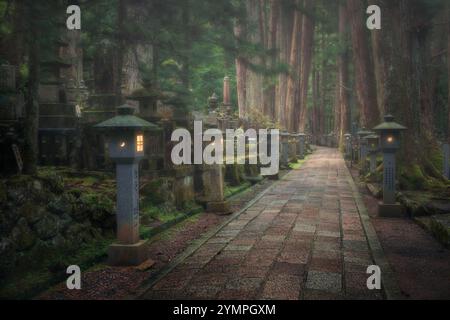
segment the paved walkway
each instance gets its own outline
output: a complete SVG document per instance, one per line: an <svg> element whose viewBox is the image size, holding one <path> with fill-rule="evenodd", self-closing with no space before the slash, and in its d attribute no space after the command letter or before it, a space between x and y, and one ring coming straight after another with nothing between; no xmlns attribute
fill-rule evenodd
<svg viewBox="0 0 450 320"><path fill-rule="evenodd" d="M206 241L192 254L175 266L163 277L157 280L141 298L148 299L352 299L382 299L382 291L369 291L366 286L368 266L374 264L366 235L359 214L358 207L349 177L349 173L340 154L336 149L319 148L299 170L292 171L270 189L244 212L228 223Z"/></svg>

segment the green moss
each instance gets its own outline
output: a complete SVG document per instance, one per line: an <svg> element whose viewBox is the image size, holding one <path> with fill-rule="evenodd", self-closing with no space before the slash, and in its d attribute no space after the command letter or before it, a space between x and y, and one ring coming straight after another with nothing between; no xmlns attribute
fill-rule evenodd
<svg viewBox="0 0 450 320"><path fill-rule="evenodd" d="M303 164L304 164L306 160L306 156L304 160L299 160L295 163L290 163L289 165L290 169L295 170L296 170L300 169Z"/></svg>
<svg viewBox="0 0 450 320"><path fill-rule="evenodd" d="M433 149L427 154L430 162L434 167L440 169L442 172L443 166L443 155L442 150L441 150L437 148L432 148Z"/></svg>
<svg viewBox="0 0 450 320"><path fill-rule="evenodd" d="M400 178L401 188L407 190L416 190L423 189L426 183L426 179L424 174L420 166L416 164L406 166L402 166L400 169Z"/></svg>
<svg viewBox="0 0 450 320"><path fill-rule="evenodd" d="M166 200L165 195L161 192L160 192L162 188L165 183L164 179L155 179L148 183L141 191L141 196L143 196L144 200L146 206L157 206L162 204L166 202Z"/></svg>
<svg viewBox="0 0 450 320"><path fill-rule="evenodd" d="M247 189L251 186L251 183L247 182L245 182L241 184L236 186L228 184L226 184L224 190L224 194L225 198L228 198L241 192L242 192Z"/></svg>

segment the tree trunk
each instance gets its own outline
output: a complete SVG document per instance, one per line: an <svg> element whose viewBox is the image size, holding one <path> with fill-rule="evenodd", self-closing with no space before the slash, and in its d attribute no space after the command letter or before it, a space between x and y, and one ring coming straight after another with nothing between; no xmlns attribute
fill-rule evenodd
<svg viewBox="0 0 450 320"><path fill-rule="evenodd" d="M115 78L114 88L116 99L116 106L122 104L123 100L122 94L123 64L125 48L125 38L126 38L124 25L126 18L126 0L119 0L117 7L117 45L118 49L115 54Z"/></svg>
<svg viewBox="0 0 450 320"><path fill-rule="evenodd" d="M296 107L299 87L300 65L300 51L302 28L302 11L296 10L294 14L294 21L291 36L291 46L289 64L290 68L290 72L288 78L287 84L286 103L286 116L285 129L289 131L293 131L294 120L293 118ZM297 0L297 4L300 5L302 1Z"/></svg>
<svg viewBox="0 0 450 320"><path fill-rule="evenodd" d="M350 16L353 51L355 66L355 72L356 86L358 101L362 112L360 121L362 126L369 128L371 128L378 124L380 118L380 114L378 108L376 95L375 78L371 62L367 37L364 15L364 9L362 0L348 0L349 16Z"/></svg>
<svg viewBox="0 0 450 320"><path fill-rule="evenodd" d="M315 3L314 0L305 0L305 8L306 14L303 14L301 42L301 57L300 70L299 93L299 102L293 118L295 122L293 125L293 130L297 132L305 132L307 116L307 99L308 87L311 69L315 26L313 15L314 7Z"/></svg>
<svg viewBox="0 0 450 320"><path fill-rule="evenodd" d="M38 134L39 112L38 93L40 78L40 45L39 41L40 37L40 28L38 20L39 18L38 9L35 7L40 5L33 1L28 1L26 7L27 7L28 41L29 76L28 79L27 94L25 110L25 118L24 123L25 131L24 135L25 141L25 146L23 159L24 165L24 173L32 175L37 173L38 147Z"/></svg>
<svg viewBox="0 0 450 320"><path fill-rule="evenodd" d="M448 37L447 42L447 57L448 77L448 126L447 141L450 145L450 3L447 3L447 33Z"/></svg>
<svg viewBox="0 0 450 320"><path fill-rule="evenodd" d="M319 134L322 135L330 133L326 131L327 121L327 117L325 107L325 102L327 91L326 93L327 83L328 79L326 70L327 66L327 60L324 58L321 62L321 69L318 75L318 79L319 97L319 121L320 119L319 128ZM325 44L327 40L325 34L322 34L320 45L323 52L325 49Z"/></svg>
<svg viewBox="0 0 450 320"><path fill-rule="evenodd" d="M259 70L251 67L251 65L256 66L263 66L264 62L262 58L258 56L249 57L249 62L250 64L247 69L246 82L247 86L246 89L246 107L248 111L253 110L257 112L262 112L264 107L264 96L263 92L264 84L264 77ZM259 0L249 0L246 2L247 10L248 25L252 27L252 32L247 34L247 40L253 44L263 46L263 36L260 31L259 24L260 16L260 9Z"/></svg>
<svg viewBox="0 0 450 320"><path fill-rule="evenodd" d="M348 51L347 42L348 38L347 27L347 9L345 4L339 4L339 39L341 52L338 57L338 79L339 101L339 115L337 136L340 148L342 148L344 141L344 135L349 132L349 92L348 85L349 81L348 66Z"/></svg>
<svg viewBox="0 0 450 320"><path fill-rule="evenodd" d="M275 119L275 108L276 86L274 76L272 76L272 70L276 67L277 59L276 51L277 43L277 33L278 23L280 12L280 0L270 0L270 15L268 31L267 41L270 52L270 57L268 67L270 70L270 75L266 76L266 85L264 102L265 104L265 114L272 119Z"/></svg>
<svg viewBox="0 0 450 320"><path fill-rule="evenodd" d="M247 117L246 96L247 67L245 57L239 53L240 45L245 39L245 22L238 18L235 22L234 29L234 34L236 39L237 49L238 53L235 59L236 69L237 93L239 116L242 120Z"/></svg>
<svg viewBox="0 0 450 320"><path fill-rule="evenodd" d="M278 28L278 36L277 36L279 51L279 63L288 66L290 61L291 44L293 24L294 22L294 11L283 0L280 4L280 13L281 17L278 20L279 27ZM287 109L286 105L287 101L288 75L289 76L288 72L283 72L278 76L278 81L276 99L276 119L282 126L286 126L287 113Z"/></svg>
<svg viewBox="0 0 450 320"><path fill-rule="evenodd" d="M383 30L371 30L372 48L373 56L374 72L376 81L377 97L378 108L380 115L385 114L386 103L384 99L385 95L385 90L387 73L386 66L385 55L383 54L386 44L383 40L382 34ZM369 4L374 4L383 7L382 0L373 0ZM386 18L386 15L381 16Z"/></svg>

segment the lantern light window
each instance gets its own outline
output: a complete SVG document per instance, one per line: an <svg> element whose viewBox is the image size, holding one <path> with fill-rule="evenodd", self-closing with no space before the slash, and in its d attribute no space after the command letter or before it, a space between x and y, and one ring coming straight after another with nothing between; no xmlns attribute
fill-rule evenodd
<svg viewBox="0 0 450 320"><path fill-rule="evenodd" d="M144 140L143 135L137 135L136 140L136 151L139 152L143 152L144 150Z"/></svg>

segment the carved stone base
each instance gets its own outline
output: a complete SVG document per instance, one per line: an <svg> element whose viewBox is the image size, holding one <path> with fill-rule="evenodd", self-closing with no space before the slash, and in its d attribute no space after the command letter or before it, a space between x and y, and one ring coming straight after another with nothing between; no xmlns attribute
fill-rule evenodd
<svg viewBox="0 0 450 320"><path fill-rule="evenodd" d="M112 266L137 266L141 264L148 259L148 252L146 242L142 240L135 244L129 245L119 244L117 243L110 245L108 252L108 264Z"/></svg>
<svg viewBox="0 0 450 320"><path fill-rule="evenodd" d="M393 204L385 204L379 201L378 214L380 217L393 218L398 218L403 217L405 216L405 212L404 207L400 204L399 203Z"/></svg>
<svg viewBox="0 0 450 320"><path fill-rule="evenodd" d="M223 214L231 214L232 212L228 202L226 201L222 201L218 202L208 202L207 205L206 211L210 213Z"/></svg>

